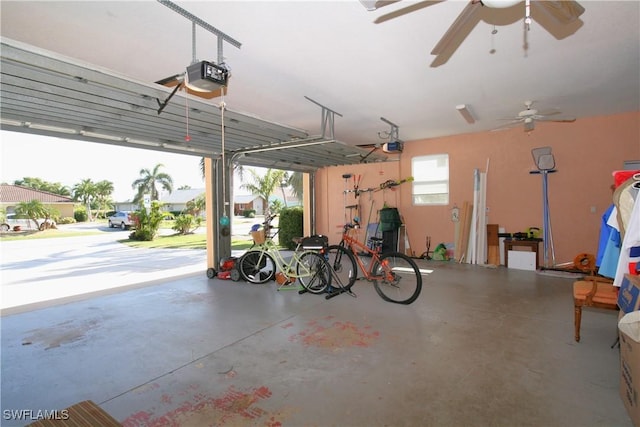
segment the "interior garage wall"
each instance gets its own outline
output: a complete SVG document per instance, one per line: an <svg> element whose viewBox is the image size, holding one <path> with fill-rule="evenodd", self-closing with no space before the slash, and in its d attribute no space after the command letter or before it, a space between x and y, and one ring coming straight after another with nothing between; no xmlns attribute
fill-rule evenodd
<svg viewBox="0 0 640 427"><path fill-rule="evenodd" d="M473 170L486 171L488 161L487 188L488 223L498 224L508 232L526 231L530 227L542 227L542 176L529 174L536 169L531 153L532 148L551 146L558 172L549 174L549 202L556 263L570 262L580 253L597 253L601 217L612 201L612 171L622 169L624 160L640 160L640 111L620 115L579 119L573 123L539 123L534 131L527 135L520 127L500 131L476 133L406 142L397 162L326 168L316 173L316 184L318 215L317 232L328 235L332 243L340 239L340 225L344 223L344 180L341 176L346 173L361 175L360 189L375 187L386 180L404 178L411 175L411 159L415 156L445 153L449 154L450 170L450 203L446 206L412 206L411 183L403 184L392 190L361 193L357 199L348 192L346 205L358 204L363 222L368 222L370 206L374 206L370 222L377 222L376 213L385 204L398 208L404 220L412 249L418 255L425 251L425 237L431 236L431 250L440 242L447 243L455 241L455 227L451 219L451 209L456 205L462 209L464 201L473 202ZM349 188L353 190L353 179L348 181Z"/></svg>

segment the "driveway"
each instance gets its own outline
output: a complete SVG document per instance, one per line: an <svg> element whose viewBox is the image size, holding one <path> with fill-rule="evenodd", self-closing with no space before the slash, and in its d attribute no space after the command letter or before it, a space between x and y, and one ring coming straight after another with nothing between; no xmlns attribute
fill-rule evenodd
<svg viewBox="0 0 640 427"><path fill-rule="evenodd" d="M101 232L96 235L61 238L39 239L24 241L0 241L0 288L1 295L0 308L2 316L59 303L85 298L89 295L96 295L118 291L126 287L145 286L156 282L187 275L206 274L206 251L190 249L157 249L133 248L116 241L127 237L129 232L110 228L106 224L83 223L71 225L61 225L60 228L83 230L91 229ZM234 234L246 235L251 225L262 220L257 218L250 220L241 220L242 225L236 226L234 221Z"/></svg>

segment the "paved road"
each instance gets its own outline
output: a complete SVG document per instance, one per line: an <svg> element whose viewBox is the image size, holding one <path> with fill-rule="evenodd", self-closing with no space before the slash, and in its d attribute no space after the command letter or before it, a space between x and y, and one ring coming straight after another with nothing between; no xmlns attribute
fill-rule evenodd
<svg viewBox="0 0 640 427"><path fill-rule="evenodd" d="M85 223L59 227L80 230L93 229L101 232L97 235L18 241L0 241L0 309L4 315L49 305L52 301L61 302L82 298L89 294L97 294L111 292L118 288L129 287L186 275L206 274L206 251L190 249L179 250L132 248L116 241L127 237L129 232L116 229L110 229L104 224ZM262 220L257 218L250 220L240 220L241 225L234 225L233 234L246 235L252 224Z"/></svg>

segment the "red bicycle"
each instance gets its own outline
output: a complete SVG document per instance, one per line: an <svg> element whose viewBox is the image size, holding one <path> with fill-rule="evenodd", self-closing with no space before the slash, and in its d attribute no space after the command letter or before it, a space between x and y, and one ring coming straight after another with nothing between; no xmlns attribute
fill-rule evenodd
<svg viewBox="0 0 640 427"><path fill-rule="evenodd" d="M326 297L328 299L346 292L355 296L351 289L358 279L358 270L362 272L362 278L372 282L379 296L386 301L401 304L410 304L416 300L421 293L422 285L422 276L417 264L408 256L399 252L381 252L381 244L372 249L358 240L359 223L345 225L340 243L336 245L330 245L327 250L328 262L331 268L334 282L331 289Z"/></svg>

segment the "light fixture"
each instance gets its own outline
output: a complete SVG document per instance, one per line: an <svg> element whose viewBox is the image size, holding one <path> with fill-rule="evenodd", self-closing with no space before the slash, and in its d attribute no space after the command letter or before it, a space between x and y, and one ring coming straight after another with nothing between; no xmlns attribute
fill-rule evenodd
<svg viewBox="0 0 640 427"><path fill-rule="evenodd" d="M470 124L471 124L475 123L475 119L471 113L471 112L468 105L464 104L461 104L456 106L456 108L460 113L465 120Z"/></svg>
<svg viewBox="0 0 640 427"><path fill-rule="evenodd" d="M524 121L524 131L526 132L530 132L534 130L535 126L533 118L529 117L526 117Z"/></svg>

